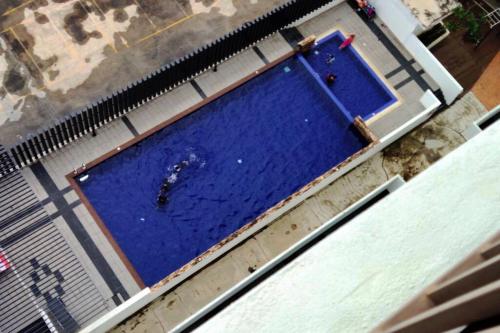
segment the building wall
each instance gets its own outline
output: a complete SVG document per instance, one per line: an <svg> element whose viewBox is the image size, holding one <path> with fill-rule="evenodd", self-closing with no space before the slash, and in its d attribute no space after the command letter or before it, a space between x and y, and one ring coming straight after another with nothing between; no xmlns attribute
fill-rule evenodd
<svg viewBox="0 0 500 333"><path fill-rule="evenodd" d="M370 0L376 8L378 16L402 44L406 47L408 51L429 75L439 86L443 93L447 104L449 105L462 93L463 89L460 84L456 81L446 69L420 41L415 35L422 31L423 27L411 12L409 8L400 0Z"/></svg>

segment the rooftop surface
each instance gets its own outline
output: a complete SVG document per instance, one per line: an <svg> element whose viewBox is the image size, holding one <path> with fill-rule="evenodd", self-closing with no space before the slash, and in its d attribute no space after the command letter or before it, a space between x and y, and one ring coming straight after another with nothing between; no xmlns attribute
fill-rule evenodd
<svg viewBox="0 0 500 333"><path fill-rule="evenodd" d="M52 123L53 119L78 110L101 97L106 96L166 64L185 55L279 5L286 0L258 1L239 1L225 0L209 1L187 0L129 0L119 1L97 0L68 0L62 1L16 0L0 2L0 79L3 83L0 93L0 139L3 145L15 144L18 135L24 136Z"/></svg>
<svg viewBox="0 0 500 333"><path fill-rule="evenodd" d="M500 213L498 209L500 181L497 176L500 171L500 155L496 149L500 144L500 124L498 122L445 157L348 223L325 238L256 286L199 327L194 331L203 332L305 332L368 332L440 276L456 265L465 257L500 230Z"/></svg>

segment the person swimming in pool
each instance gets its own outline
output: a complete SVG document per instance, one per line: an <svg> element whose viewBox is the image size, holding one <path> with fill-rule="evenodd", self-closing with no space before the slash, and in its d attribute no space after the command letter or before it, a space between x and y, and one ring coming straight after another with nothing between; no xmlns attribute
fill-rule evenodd
<svg viewBox="0 0 500 333"><path fill-rule="evenodd" d="M192 156L190 155L189 159L183 160L177 164L173 165L172 169L169 168L170 174L164 178L161 184L156 200L158 207L165 205L169 202L168 193L172 187L177 181L179 175L183 170L191 165L191 162L199 162L194 154Z"/></svg>
<svg viewBox="0 0 500 333"><path fill-rule="evenodd" d="M336 81L337 77L337 76L332 73L328 73L325 79L327 84L330 85L331 85Z"/></svg>
<svg viewBox="0 0 500 333"><path fill-rule="evenodd" d="M173 169L175 173L179 173L185 167L189 166L189 161L185 160L184 160L179 164L175 164L173 167Z"/></svg>
<svg viewBox="0 0 500 333"><path fill-rule="evenodd" d="M170 189L171 185L170 179L169 178L165 178L162 183L160 190L158 194L156 202L159 207L165 205L167 202L168 204L168 198L167 194Z"/></svg>

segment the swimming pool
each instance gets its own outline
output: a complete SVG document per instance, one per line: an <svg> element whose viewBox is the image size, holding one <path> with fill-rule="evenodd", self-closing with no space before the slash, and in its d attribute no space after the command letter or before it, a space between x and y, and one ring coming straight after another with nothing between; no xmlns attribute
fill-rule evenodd
<svg viewBox="0 0 500 333"><path fill-rule="evenodd" d="M132 269L144 284L150 286L163 279L306 185L367 145L338 104L304 65L299 56L294 55L177 121L118 153L101 161L76 178L76 182L82 194L105 228L108 235L127 259ZM158 205L157 198L165 181L170 184L167 193L168 203Z"/></svg>

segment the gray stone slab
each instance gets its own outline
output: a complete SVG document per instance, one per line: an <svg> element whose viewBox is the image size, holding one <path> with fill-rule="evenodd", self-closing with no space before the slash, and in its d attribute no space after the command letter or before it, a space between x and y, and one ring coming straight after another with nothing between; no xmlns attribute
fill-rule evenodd
<svg viewBox="0 0 500 333"><path fill-rule="evenodd" d="M134 137L123 122L115 121L106 125L98 131L97 137L87 136L53 153L42 161L43 164L50 176L56 184L59 190L66 188L69 184L65 177L74 170L108 152Z"/></svg>
<svg viewBox="0 0 500 333"><path fill-rule="evenodd" d="M288 44L281 34L277 33L271 36L258 44L258 48L269 61L271 62L277 59L287 53L292 51L292 47Z"/></svg>
<svg viewBox="0 0 500 333"><path fill-rule="evenodd" d="M105 254L106 260L117 277L126 290L130 295L134 295L140 291L140 288L137 284L112 246L90 214L84 205L82 204L73 209L78 218L101 253Z"/></svg>

